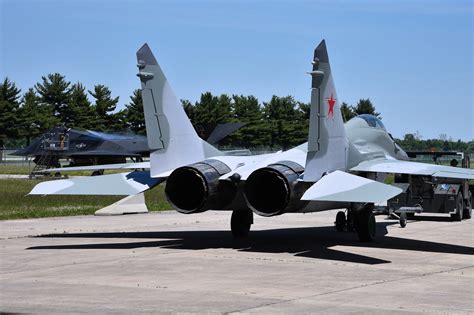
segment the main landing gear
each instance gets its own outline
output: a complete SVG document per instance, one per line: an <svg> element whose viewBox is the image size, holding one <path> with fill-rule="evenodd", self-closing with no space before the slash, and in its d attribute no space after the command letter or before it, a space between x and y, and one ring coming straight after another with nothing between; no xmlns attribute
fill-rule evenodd
<svg viewBox="0 0 474 315"><path fill-rule="evenodd" d="M374 214L373 215L374 204L368 203L358 208L354 207L347 209L347 216L345 211L339 211L336 216L335 226L337 231L341 232L346 230L349 232L356 231L360 240L360 241L367 242L371 241L375 238L376 232L376 222Z"/></svg>
<svg viewBox="0 0 474 315"><path fill-rule="evenodd" d="M245 209L243 210L233 210L231 218L231 230L234 237L239 238L243 238L247 237L250 230L250 228L253 223L253 212L249 209Z"/></svg>

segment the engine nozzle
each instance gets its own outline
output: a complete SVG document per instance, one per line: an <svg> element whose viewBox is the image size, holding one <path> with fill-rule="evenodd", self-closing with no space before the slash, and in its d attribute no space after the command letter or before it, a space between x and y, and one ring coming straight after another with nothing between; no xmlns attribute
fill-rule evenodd
<svg viewBox="0 0 474 315"><path fill-rule="evenodd" d="M291 161L282 161L259 169L253 172L247 179L244 190L245 198L247 205L256 213L262 216L275 216L292 210L300 204L300 195L302 195L296 187L299 176L303 173L304 169L301 165Z"/></svg>
<svg viewBox="0 0 474 315"><path fill-rule="evenodd" d="M168 200L173 206L178 211L186 214L202 212L211 209L218 209L226 205L231 202L235 195L235 187L230 181L224 182L219 182L219 177L231 171L229 167L221 161L215 160L206 160L201 162L178 168L171 173L167 180L165 191Z"/></svg>

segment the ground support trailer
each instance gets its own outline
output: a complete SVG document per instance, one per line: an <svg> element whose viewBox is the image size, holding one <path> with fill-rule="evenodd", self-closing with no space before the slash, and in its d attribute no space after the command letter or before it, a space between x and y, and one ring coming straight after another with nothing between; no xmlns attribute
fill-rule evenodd
<svg viewBox="0 0 474 315"><path fill-rule="evenodd" d="M383 207L376 207L374 211L377 214L386 214L399 220L402 227L406 227L407 219L416 219L415 213L426 213L449 214L454 221L460 221L464 219L470 219L472 215L472 210L474 190L474 183L470 183L469 180L426 176L401 174L395 176L393 185L401 188L403 192L387 201L387 206ZM456 153L456 155L461 161L460 165L466 168L470 167L469 155L462 153ZM450 165L459 165L456 159L451 159ZM440 152L433 153L433 160L440 156ZM450 152L442 155L453 154ZM422 155L428 155L426 152Z"/></svg>

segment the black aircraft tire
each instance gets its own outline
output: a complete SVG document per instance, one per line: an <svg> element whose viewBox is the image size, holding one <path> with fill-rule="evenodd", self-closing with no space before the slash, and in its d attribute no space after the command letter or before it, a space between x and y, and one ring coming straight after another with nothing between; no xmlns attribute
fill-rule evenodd
<svg viewBox="0 0 474 315"><path fill-rule="evenodd" d="M372 241L375 237L376 233L376 224L375 217L371 211L364 209L357 213L356 218L356 228L358 235L360 241L364 242L368 242Z"/></svg>
<svg viewBox="0 0 474 315"><path fill-rule="evenodd" d="M473 200L473 196L471 193L471 197L467 199L466 199L463 216L464 219L471 219L472 215L472 208Z"/></svg>
<svg viewBox="0 0 474 315"><path fill-rule="evenodd" d="M235 238L243 238L247 237L250 230L251 225L253 222L253 212L249 210L233 210L231 218L231 229L232 233Z"/></svg>
<svg viewBox="0 0 474 315"><path fill-rule="evenodd" d="M461 221L463 218L464 206L464 202L463 197L461 192L459 192L456 198L456 211L455 213L451 215L452 220L457 221Z"/></svg>
<svg viewBox="0 0 474 315"><path fill-rule="evenodd" d="M356 223L353 221L355 220L354 215L354 211L348 211L346 219L346 227L348 232L354 232L355 227L354 226Z"/></svg>
<svg viewBox="0 0 474 315"><path fill-rule="evenodd" d="M403 212L402 212L399 217L399 223L402 228L405 228L407 224L407 213Z"/></svg>
<svg viewBox="0 0 474 315"><path fill-rule="evenodd" d="M335 227L338 232L343 232L347 222L346 221L346 217L344 211L341 211L337 212L335 223Z"/></svg>

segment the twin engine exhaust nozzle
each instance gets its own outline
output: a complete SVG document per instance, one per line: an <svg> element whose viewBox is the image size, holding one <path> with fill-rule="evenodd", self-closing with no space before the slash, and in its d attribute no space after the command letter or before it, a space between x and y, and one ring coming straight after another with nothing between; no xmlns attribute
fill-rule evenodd
<svg viewBox="0 0 474 315"><path fill-rule="evenodd" d="M301 209L306 203L300 200L305 190L305 184L297 180L304 171L303 167L297 163L290 161L281 161L262 168L258 169L251 174L247 179L244 189L244 194L248 207L254 212L259 215L267 217L294 211Z"/></svg>
<svg viewBox="0 0 474 315"><path fill-rule="evenodd" d="M225 163L217 160L210 159L182 167L178 168L171 173L167 180L165 191L167 197L170 203L175 207L177 211L186 214L197 213L212 209L222 209L234 199L237 190L235 185L231 182L219 181L219 177L232 171Z"/></svg>
<svg viewBox="0 0 474 315"><path fill-rule="evenodd" d="M298 180L304 169L301 165L291 161L281 161L256 170L247 179L243 188L236 182L228 179L224 180L218 179L232 170L224 163L218 160L210 159L179 168L172 172L167 181L165 192L169 201L179 212L187 214L201 212L212 209L220 210L245 205L257 214L268 217L282 214L286 212L292 212L302 208L307 203L300 200L305 190L306 185Z"/></svg>

